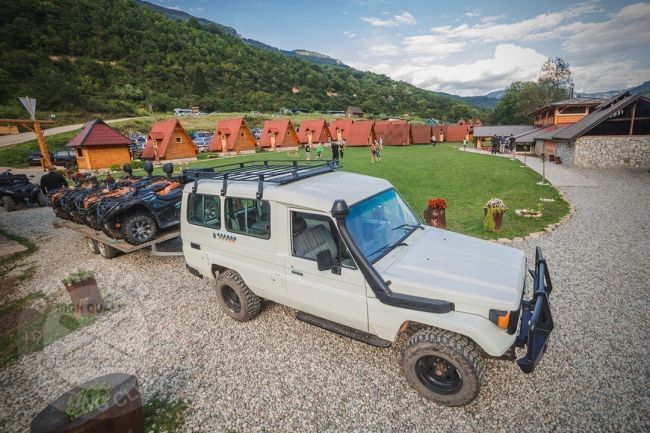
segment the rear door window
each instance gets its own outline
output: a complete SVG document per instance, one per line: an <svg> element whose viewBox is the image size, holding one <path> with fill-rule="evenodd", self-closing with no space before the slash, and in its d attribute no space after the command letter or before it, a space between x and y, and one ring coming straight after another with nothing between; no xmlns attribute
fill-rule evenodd
<svg viewBox="0 0 650 433"><path fill-rule="evenodd" d="M268 201L240 198L226 198L225 202L226 204L225 209L226 227L228 231L265 239L270 239L270 206Z"/></svg>
<svg viewBox="0 0 650 433"><path fill-rule="evenodd" d="M191 193L188 198L187 215L188 223L216 229L221 229L221 216L220 197L218 196L208 195L195 193Z"/></svg>

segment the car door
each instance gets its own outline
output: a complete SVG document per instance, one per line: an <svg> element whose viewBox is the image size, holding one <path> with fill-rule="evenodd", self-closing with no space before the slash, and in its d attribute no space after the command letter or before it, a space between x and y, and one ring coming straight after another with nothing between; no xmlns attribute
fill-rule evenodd
<svg viewBox="0 0 650 433"><path fill-rule="evenodd" d="M290 236L291 241L289 246L290 250L286 260L286 280L288 297L298 310L363 331L368 332L367 313L367 300L365 292L365 279L355 265L338 233L332 219L328 215L289 209ZM331 270L319 271L316 260L316 254L323 249L330 249L335 262L341 266L335 273Z"/></svg>

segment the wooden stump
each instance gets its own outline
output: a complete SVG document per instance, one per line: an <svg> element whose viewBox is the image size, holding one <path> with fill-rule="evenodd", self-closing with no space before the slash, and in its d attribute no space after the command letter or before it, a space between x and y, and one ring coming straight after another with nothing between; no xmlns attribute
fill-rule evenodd
<svg viewBox="0 0 650 433"><path fill-rule="evenodd" d="M72 301L74 311L76 315L86 315L96 313L102 311L104 308L104 303L94 278L91 278L80 282L64 283Z"/></svg>
<svg viewBox="0 0 650 433"><path fill-rule="evenodd" d="M37 415L31 422L31 433L111 433L116 432L133 433L140 433L144 430L142 403L138 387L138 382L135 376L119 373L99 377L91 380L66 392ZM83 389L88 388L98 383L107 383L110 387L110 397L107 403L93 411L71 421L65 412L71 400Z"/></svg>

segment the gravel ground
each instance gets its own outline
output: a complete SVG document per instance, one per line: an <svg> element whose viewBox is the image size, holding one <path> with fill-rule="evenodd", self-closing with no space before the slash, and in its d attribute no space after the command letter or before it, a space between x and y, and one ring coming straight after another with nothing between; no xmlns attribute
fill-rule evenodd
<svg viewBox="0 0 650 433"><path fill-rule="evenodd" d="M551 297L556 327L547 354L534 375L523 375L513 363L488 360L487 380L477 401L465 408L446 408L426 401L408 386L399 367L399 348L378 349L330 333L295 320L291 309L269 303L257 319L243 324L232 321L217 308L212 283L191 277L183 268L183 257L152 257L142 251L108 261L89 253L81 237L69 231L50 229L51 211L40 208L0 215L1 227L36 239L41 248L32 258L40 264L37 274L20 292L39 290L66 299L60 281L64 275L81 267L94 270L112 311L93 324L70 335L0 371L0 430L27 431L31 418L70 386L103 374L120 371L138 375L145 400L153 397L190 399L192 409L184 431L223 432L232 429L240 432L349 431L412 432L483 431L637 432L650 430L650 392L648 283L650 275L646 261L650 254L650 175L635 171L581 171L599 187L562 187L578 211L564 226L539 239L512 244L533 257L535 245L542 245L550 267L555 289Z"/></svg>

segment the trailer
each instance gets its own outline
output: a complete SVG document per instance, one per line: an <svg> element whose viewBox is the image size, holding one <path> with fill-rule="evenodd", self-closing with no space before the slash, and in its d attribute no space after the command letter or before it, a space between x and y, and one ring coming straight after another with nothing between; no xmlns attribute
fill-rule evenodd
<svg viewBox="0 0 650 433"><path fill-rule="evenodd" d="M182 245L180 250L168 251L163 251L158 248L160 244L180 237L180 230L179 226L161 231L153 240L139 245L132 245L123 240L111 238L101 231L95 230L87 226L63 219L57 218L52 223L54 228L63 228L80 233L86 238L87 244L91 252L95 254L99 254L106 259L110 259L121 253L127 254L139 250L146 248L150 248L150 254L154 256L183 256Z"/></svg>

